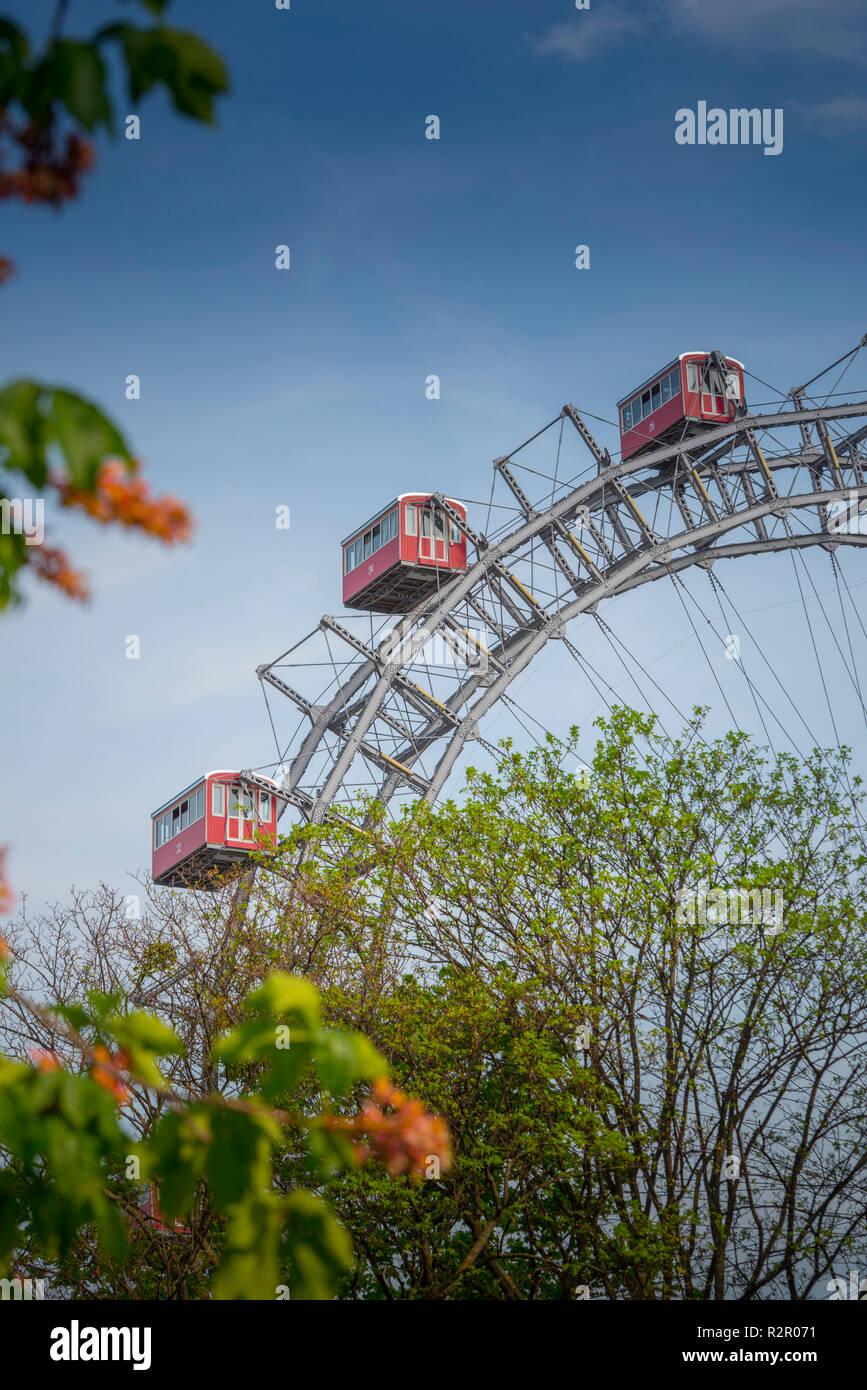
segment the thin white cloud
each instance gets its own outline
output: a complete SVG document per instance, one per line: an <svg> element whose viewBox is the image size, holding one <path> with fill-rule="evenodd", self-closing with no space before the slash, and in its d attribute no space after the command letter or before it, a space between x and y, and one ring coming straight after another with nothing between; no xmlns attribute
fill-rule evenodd
<svg viewBox="0 0 867 1390"><path fill-rule="evenodd" d="M805 124L826 135L845 134L863 130L867 125L867 98L851 95L836 97L812 106L800 105L798 109Z"/></svg>
<svg viewBox="0 0 867 1390"><path fill-rule="evenodd" d="M657 5L634 10L621 7L592 9L575 14L570 21L557 23L532 45L537 53L559 55L579 62L591 59L635 35L654 28L663 30L666 37L695 37L713 47L726 47L747 58L762 54L799 52L817 57L867 65L867 27L864 16L864 0L730 0L718 5L706 0L663 0Z"/></svg>
<svg viewBox="0 0 867 1390"><path fill-rule="evenodd" d="M709 41L734 48L747 55L753 52L802 52L822 57L867 64L867 29L863 0L778 0L728 0L721 6L702 0L668 0L669 17L676 30L691 32Z"/></svg>
<svg viewBox="0 0 867 1390"><path fill-rule="evenodd" d="M645 20L641 15L619 9L605 9L598 11L592 9L576 15L573 21L556 23L541 39L534 41L534 49L541 54L558 54L576 61L584 61L592 59L602 52L639 33L645 28Z"/></svg>

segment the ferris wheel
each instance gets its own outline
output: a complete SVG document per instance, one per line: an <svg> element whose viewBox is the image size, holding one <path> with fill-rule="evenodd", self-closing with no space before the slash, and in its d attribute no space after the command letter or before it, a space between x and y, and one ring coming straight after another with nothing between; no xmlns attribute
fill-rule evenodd
<svg viewBox="0 0 867 1390"><path fill-rule="evenodd" d="M486 746L486 716L509 697L512 684L551 642L559 642L592 681L585 656L569 637L569 622L586 613L609 632L599 608L615 597L663 578L675 585L684 603L684 572L700 566L718 603L726 596L720 562L763 553L821 548L833 559L838 548L867 546L867 389L838 389L867 343L867 338L801 386L782 393L752 377L771 396L758 407L749 403L744 363L718 351L680 353L617 404L620 451L615 457L594 438L583 413L571 403L511 452L497 459L485 518L471 514L465 501L425 490L397 495L341 543L344 614L323 616L314 629L257 669L277 749L268 772L222 773L218 820L209 801L196 823L181 827L183 794L154 814L164 827L178 811L171 875L154 881L206 888L209 857L250 848L257 816L275 841L277 820L288 808L308 823L351 815L360 798L437 800L468 742Z"/></svg>

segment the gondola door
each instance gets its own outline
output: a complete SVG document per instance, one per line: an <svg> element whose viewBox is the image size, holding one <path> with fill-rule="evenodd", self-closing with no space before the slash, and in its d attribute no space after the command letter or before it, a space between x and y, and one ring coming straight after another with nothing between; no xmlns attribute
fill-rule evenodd
<svg viewBox="0 0 867 1390"><path fill-rule="evenodd" d="M724 417L727 413L727 407L724 397L724 387L719 371L716 366L711 363L705 363L702 370L702 413L705 417L710 416L717 416Z"/></svg>
<svg viewBox="0 0 867 1390"><path fill-rule="evenodd" d="M228 807L229 825L229 838L234 840L251 842L255 837L255 815L252 797L251 793L243 787L236 785L229 787L229 803Z"/></svg>
<svg viewBox="0 0 867 1390"><path fill-rule="evenodd" d="M420 559L438 563L447 563L445 516L439 508L420 508L421 525L420 530Z"/></svg>

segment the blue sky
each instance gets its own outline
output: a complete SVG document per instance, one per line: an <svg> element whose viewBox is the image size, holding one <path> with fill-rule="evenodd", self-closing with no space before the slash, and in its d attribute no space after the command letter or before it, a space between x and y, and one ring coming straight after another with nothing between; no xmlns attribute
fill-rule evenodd
<svg viewBox="0 0 867 1390"><path fill-rule="evenodd" d="M719 346L784 390L827 364L867 332L864 256L867 25L861 0L602 3L580 13L568 2L295 0L287 13L268 3L174 0L167 18L208 38L227 60L233 84L213 130L175 116L160 93L140 102L141 141L99 139L97 168L64 213L0 204L0 250L15 259L19 276L0 292L0 380L25 374L68 385L98 400L126 430L155 488L183 496L198 518L195 543L171 551L62 516L54 534L89 572L95 600L81 611L31 584L25 610L3 620L4 813L0 825L14 885L39 901L104 880L120 888L149 861L150 810L207 767L262 765L273 749L255 670L340 606L338 540L394 493L417 487L486 500L492 461L553 417L567 399L610 420L616 399L681 350ZM824 738L831 733L787 555L733 565L724 580L749 610L778 672ZM657 585L608 607L606 619L684 706L720 700L673 593ZM784 149L681 147L674 142L674 111L698 104L784 109ZM555 651L523 681L519 701L557 732L588 716L597 700ZM116 17L147 18L140 6L72 0L65 31L74 37ZM1 11L43 33L54 5L4 4ZM841 694L840 733L864 753L862 714ZM852 590L867 577L860 551L842 557ZM826 555L809 558L820 593L834 586ZM126 374L141 376L142 400L124 400ZM274 247L291 245L292 270L274 269ZM591 269L575 271L575 244L591 246ZM141 636L142 660L125 660L124 638ZM440 141L423 138L427 114L441 117ZM427 374L441 376L441 400L425 400ZM291 507L291 531L274 529L277 505ZM492 738L515 730L504 716L488 727ZM754 728L748 701L737 712Z"/></svg>

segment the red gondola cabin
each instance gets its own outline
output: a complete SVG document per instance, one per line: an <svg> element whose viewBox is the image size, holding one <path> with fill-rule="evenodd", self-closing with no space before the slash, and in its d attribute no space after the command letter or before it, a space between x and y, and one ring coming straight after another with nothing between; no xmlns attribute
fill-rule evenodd
<svg viewBox="0 0 867 1390"><path fill-rule="evenodd" d="M744 370L742 362L718 353L689 352L681 354L663 370L618 403L622 459L667 442L688 436L733 419L738 411L745 408Z"/></svg>
<svg viewBox="0 0 867 1390"><path fill-rule="evenodd" d="M179 794L158 808L152 815L152 876L154 883L166 886L211 889L218 887L256 849L276 846L279 805L279 786L271 779L248 772L217 770L205 774Z"/></svg>
<svg viewBox="0 0 867 1390"><path fill-rule="evenodd" d="M153 1228L162 1234L171 1235L192 1235L191 1228L178 1219L168 1219L164 1217L159 1207L158 1200L157 1187L155 1183L151 1183L143 1196L140 1206L140 1210L147 1220L152 1223Z"/></svg>
<svg viewBox="0 0 867 1390"><path fill-rule="evenodd" d="M343 602L346 607L386 613L404 613L437 589L452 572L466 570L466 537L458 525L440 508L432 504L430 494L402 494L342 542ZM465 520L466 510L459 502L447 499L451 507Z"/></svg>

